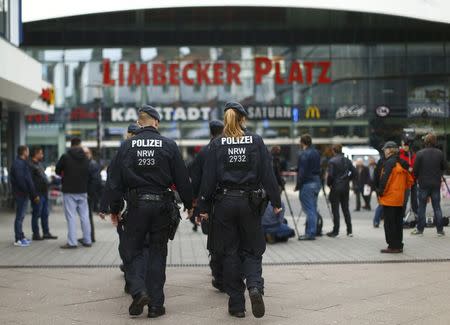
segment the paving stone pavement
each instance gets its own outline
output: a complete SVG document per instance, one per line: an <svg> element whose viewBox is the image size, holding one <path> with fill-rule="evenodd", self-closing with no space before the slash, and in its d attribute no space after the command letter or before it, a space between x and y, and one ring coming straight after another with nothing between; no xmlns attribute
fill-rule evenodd
<svg viewBox="0 0 450 325"><path fill-rule="evenodd" d="M371 262L441 260L450 259L450 235L442 238L437 237L435 229L427 228L423 237L415 237L410 234L410 230L404 230L405 254L391 255L380 254L379 249L386 247L383 228L374 229L372 225L373 212L352 212L354 238L345 237L345 223L341 219L341 234L337 239L332 239L325 236L314 241L302 242L292 239L285 243L268 245L262 261L266 264L354 263ZM97 218L95 223L97 241L92 248L79 248L75 250L63 250L58 247L65 243L66 232L66 224L61 207L55 207L50 216L50 225L52 233L59 235L59 240L34 242L28 248L13 247L13 221L14 217L12 212L0 212L0 267L17 266L103 266L120 265L120 260L117 251L118 240L115 230L111 224ZM192 226L189 221L183 221L176 236L175 240L170 242L169 247L168 264L175 266L179 265L188 266L204 266L208 264L208 255L206 249L206 237L199 232L195 233L191 230ZM332 223L322 194L319 199L319 209L324 218L324 233L332 229ZM287 192L296 215L299 211L299 204L297 194L290 188ZM24 230L27 236L31 236L31 217L29 212L24 222ZM450 215L450 206L447 202L443 202L443 209L444 215ZM299 221L299 228L303 228L305 218L303 214ZM289 223L293 225L292 219L287 212ZM351 197L351 207L354 207L354 197ZM427 210L431 214L431 206ZM372 206L376 206L375 199Z"/></svg>
<svg viewBox="0 0 450 325"><path fill-rule="evenodd" d="M227 312L227 296L211 288L209 269L202 267L169 267L167 271L167 281L165 289L167 315L151 321L146 318L146 313L137 319L132 319L127 315L131 298L123 293L123 277L118 268L54 268L0 269L0 325L103 324L108 325L153 323L162 324L312 324L371 324L446 325L450 323L450 311L448 307L450 287L450 263L410 263L412 264L354 265L310 265L264 266L266 316L256 320L250 313L251 308L247 298L247 315L245 319L232 319Z"/></svg>

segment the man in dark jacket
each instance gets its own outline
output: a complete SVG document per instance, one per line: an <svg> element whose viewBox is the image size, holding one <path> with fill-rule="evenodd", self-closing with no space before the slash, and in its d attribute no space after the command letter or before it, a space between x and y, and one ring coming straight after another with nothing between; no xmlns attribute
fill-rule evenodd
<svg viewBox="0 0 450 325"><path fill-rule="evenodd" d="M426 135L424 140L426 148L420 150L417 154L413 169L414 174L418 181L419 188L418 195L419 199L418 220L417 228L411 233L415 235L422 235L426 223L425 216L426 208L428 197L431 197L437 231L439 236L444 236L445 234L443 230L442 215L440 204L440 189L443 173L446 169L447 165L441 150L435 148L437 141L436 136L430 133Z"/></svg>
<svg viewBox="0 0 450 325"><path fill-rule="evenodd" d="M86 247L92 246L91 232L91 228L89 220L89 211L87 197L89 174L89 162L81 146L81 141L78 137L71 140L71 148L64 154L60 158L56 166L56 173L62 177L62 188L65 214L68 226L68 234L67 243L60 247L66 249L78 247L78 242ZM83 239L77 242L76 229L76 217L77 211L80 218L83 235Z"/></svg>
<svg viewBox="0 0 450 325"><path fill-rule="evenodd" d="M99 201L99 194L101 190L101 178L100 174L101 168L98 162L93 159L92 153L90 149L86 147L83 148L85 154L89 161L88 193L88 199L89 217L91 228L91 238L92 242L95 242L95 229L94 225L93 212L97 210L98 211L95 207Z"/></svg>
<svg viewBox="0 0 450 325"><path fill-rule="evenodd" d="M310 135L306 134L301 136L300 145L303 150L299 156L298 161L298 172L296 189L300 190L300 200L303 211L305 211L307 218L305 233L305 235L299 237L299 240L314 240L317 232L317 220L318 216L317 209L317 201L321 186L320 175L320 154L316 149L312 147L312 140Z"/></svg>
<svg viewBox="0 0 450 325"><path fill-rule="evenodd" d="M365 204L362 208L366 210L371 210L370 199L370 194L371 190L370 186L371 182L370 177L369 168L365 166L362 158L358 158L356 161L356 171L354 180L353 184L354 190L356 197L356 207L355 211L360 211L361 207L361 196L362 196Z"/></svg>
<svg viewBox="0 0 450 325"><path fill-rule="evenodd" d="M341 206L344 216L347 228L347 236L351 237L353 236L352 229L351 217L349 209L349 196L350 188L349 183L355 176L356 171L351 161L342 155L342 145L338 144L334 144L332 149L335 155L328 163L327 184L331 188L330 199L332 209L334 226L332 231L326 234L330 237L336 237L339 233L340 224L339 205Z"/></svg>
<svg viewBox="0 0 450 325"><path fill-rule="evenodd" d="M33 235L32 240L56 239L59 237L54 236L50 233L48 220L49 216L48 201L48 192L49 182L41 163L44 157L43 149L40 147L36 147L32 149L31 159L29 163L29 166L32 178L36 191L39 196L39 203L32 202L32 227ZM39 220L40 218L43 234L43 236L40 235L39 224Z"/></svg>
<svg viewBox="0 0 450 325"><path fill-rule="evenodd" d="M12 189L16 204L16 216L14 224L15 236L15 240L14 245L20 247L26 247L30 245L31 241L26 238L23 232L22 226L26 211L27 201L29 197L34 203L39 203L39 197L35 189L28 165L29 150L27 146L19 146L17 152L18 156L11 167L10 178Z"/></svg>

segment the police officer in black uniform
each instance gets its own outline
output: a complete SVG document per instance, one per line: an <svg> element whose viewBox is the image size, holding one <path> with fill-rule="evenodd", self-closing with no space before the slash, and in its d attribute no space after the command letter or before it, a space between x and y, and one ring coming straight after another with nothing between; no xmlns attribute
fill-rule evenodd
<svg viewBox="0 0 450 325"><path fill-rule="evenodd" d="M173 193L167 190L174 183L186 209L190 210L192 206L192 190L187 171L179 150L175 142L160 135L158 130L160 115L154 108L149 105L145 105L139 109L138 125L142 128L137 131L135 136L125 141L121 146L111 167L110 195L112 201L126 196L128 214L123 238L124 250L127 256L126 260L131 262L126 269L126 279L129 286L133 301L129 308L130 315L135 316L142 314L145 304L149 306L148 317L155 318L165 314L163 289L166 278L165 274L167 251L167 246L171 225L170 220L176 208L173 202ZM144 262L143 249L146 236L149 240L149 258L148 265ZM120 218L119 212L114 205L111 209L111 219L115 225ZM147 273L144 277L144 269L147 268Z"/></svg>
<svg viewBox="0 0 450 325"><path fill-rule="evenodd" d="M206 163L201 187L200 216L204 220L211 215L212 228L214 232L212 245L215 251L224 254L224 288L229 297L229 302L228 306L230 315L237 317L245 317L245 287L242 275L244 275L252 306L253 315L258 318L263 317L265 312L263 298L262 257L266 246L261 221L261 217L267 205L266 194L274 207L274 211L277 215L281 210L281 202L279 189L273 170L270 156L261 137L244 129L245 121L248 114L241 104L234 102L228 102L225 106L223 135L212 141Z"/></svg>
<svg viewBox="0 0 450 325"><path fill-rule="evenodd" d="M222 134L224 126L223 121L213 120L209 124L211 139L210 143L202 148L189 166L189 171L193 188L194 197L198 199L199 195L202 178L204 167L211 144L213 140ZM212 286L220 291L223 291L223 255L215 252L211 245L213 231L209 231L209 224L206 220L202 222L202 229L205 229L209 237L207 247L210 253L210 266L213 278L212 282ZM199 207L196 206L192 217L194 220L198 217Z"/></svg>

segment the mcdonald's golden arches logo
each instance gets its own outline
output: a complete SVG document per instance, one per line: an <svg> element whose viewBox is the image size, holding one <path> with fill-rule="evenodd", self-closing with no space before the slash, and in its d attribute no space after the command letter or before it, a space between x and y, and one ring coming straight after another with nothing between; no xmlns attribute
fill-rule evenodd
<svg viewBox="0 0 450 325"><path fill-rule="evenodd" d="M306 111L306 116L305 114L306 119L320 119L320 110L318 106L316 105L309 105Z"/></svg>

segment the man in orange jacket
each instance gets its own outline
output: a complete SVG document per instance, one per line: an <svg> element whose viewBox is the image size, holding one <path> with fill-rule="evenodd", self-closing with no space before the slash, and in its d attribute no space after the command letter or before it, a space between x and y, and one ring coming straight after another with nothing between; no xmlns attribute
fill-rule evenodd
<svg viewBox="0 0 450 325"><path fill-rule="evenodd" d="M382 149L386 158L381 167L379 186L377 189L377 193L380 205L383 205L385 235L388 246L386 249L382 249L380 253L403 253L403 218L404 216L403 207L405 195L405 191L410 188L413 183L413 179L408 170L409 167L407 163L399 158L398 153L399 152L398 145L392 141L387 141Z"/></svg>

